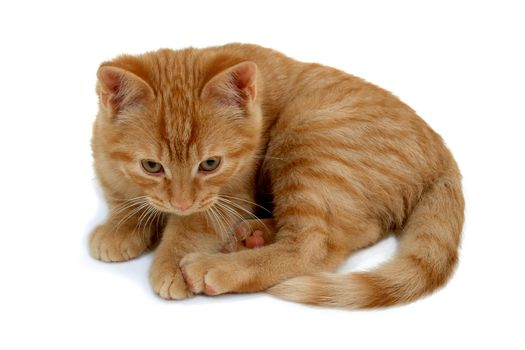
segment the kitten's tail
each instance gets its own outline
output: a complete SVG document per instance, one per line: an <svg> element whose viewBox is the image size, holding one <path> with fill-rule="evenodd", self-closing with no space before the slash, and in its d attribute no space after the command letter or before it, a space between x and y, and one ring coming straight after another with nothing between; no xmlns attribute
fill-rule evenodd
<svg viewBox="0 0 525 350"><path fill-rule="evenodd" d="M401 235L398 253L392 260L371 271L342 275L331 273L323 273L289 279L269 289L269 293L287 300L311 304L350 308L367 308L380 307L409 302L433 291L443 285L452 273L458 260L458 250L464 217L464 201L461 189L459 172L440 178L425 192L409 217Z"/></svg>

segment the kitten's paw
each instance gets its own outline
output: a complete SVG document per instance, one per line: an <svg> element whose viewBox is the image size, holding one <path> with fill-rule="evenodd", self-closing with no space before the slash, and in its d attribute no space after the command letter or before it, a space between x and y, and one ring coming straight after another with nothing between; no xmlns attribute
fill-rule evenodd
<svg viewBox="0 0 525 350"><path fill-rule="evenodd" d="M232 259L229 259L231 255L225 254L212 254L192 253L185 256L180 263L180 268L187 286L196 294L201 293L208 295L216 295L236 291L237 286L239 281L242 281L245 277L246 269L244 269Z"/></svg>
<svg viewBox="0 0 525 350"><path fill-rule="evenodd" d="M188 298L192 296L192 292L187 287L179 267L175 264L171 263L154 263L150 272L150 282L155 293L159 295L161 298L171 300L179 300Z"/></svg>
<svg viewBox="0 0 525 350"><path fill-rule="evenodd" d="M116 231L105 225L100 225L94 229L90 236L89 242L90 246L90 255L97 259L108 262L118 262L130 260L138 256L148 248L147 239L136 233L123 231Z"/></svg>
<svg viewBox="0 0 525 350"><path fill-rule="evenodd" d="M275 223L274 219L263 219L261 220L246 220L240 223L235 229L235 234L237 238L241 240L246 248L255 248L263 246L272 242L274 238L276 230Z"/></svg>

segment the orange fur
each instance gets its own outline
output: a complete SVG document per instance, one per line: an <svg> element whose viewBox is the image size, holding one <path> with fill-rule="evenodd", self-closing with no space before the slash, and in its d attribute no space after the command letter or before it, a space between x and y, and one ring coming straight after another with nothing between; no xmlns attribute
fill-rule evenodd
<svg viewBox="0 0 525 350"><path fill-rule="evenodd" d="M97 89L100 99L100 110L94 126L93 149L96 170L110 207L108 221L95 229L91 237L91 252L97 258L107 261L121 261L135 257L154 244L162 233L150 274L153 289L163 298L180 299L195 293L215 294L266 290L282 298L307 303L355 308L376 307L411 301L442 286L451 274L456 264L462 226L464 205L457 165L441 139L416 113L387 91L338 70L320 65L301 63L272 50L253 45L230 44L206 49L162 50L137 56L121 56L100 66ZM396 258L373 271L347 275L329 274L354 251L374 243L393 230L400 235L400 249ZM273 242L260 248L223 254L218 252L235 250L234 228L243 220L252 218L260 206L271 206L273 222L250 221L249 226L264 231L265 240ZM222 157L218 169L208 173L200 170L199 163L211 157ZM147 174L140 166L142 160L151 160L162 165L162 174Z"/></svg>

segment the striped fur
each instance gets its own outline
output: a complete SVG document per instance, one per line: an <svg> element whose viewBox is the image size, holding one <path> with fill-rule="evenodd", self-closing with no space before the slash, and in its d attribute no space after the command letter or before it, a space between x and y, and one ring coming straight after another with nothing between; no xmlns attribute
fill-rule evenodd
<svg viewBox="0 0 525 350"><path fill-rule="evenodd" d="M150 275L154 290L166 299L181 299L196 293L216 294L266 290L279 297L305 303L353 308L379 307L408 302L431 292L446 283L457 262L464 207L458 167L440 137L411 109L390 93L361 79L322 65L301 63L272 50L253 45L232 44L208 49L162 50L138 56L122 56L100 66L98 89L101 106L94 128L93 147L95 166L110 205L110 217L92 235L91 251L94 256L103 260L125 260L141 253L149 244L137 244L137 227L142 227L149 243L160 230L140 218L140 209L115 235L114 226L131 207L122 211L114 198L148 197L150 206L163 212L167 220ZM271 244L258 249L219 254L222 243L214 235L221 230L233 231L239 217L258 209L251 203L269 193L271 201L272 213L276 229ZM374 243L393 230L400 236L399 252L393 260L370 272L341 275L331 273L354 251ZM226 158L224 166L215 176L199 177L193 172L197 163L218 151ZM222 213L228 220L210 220L207 212L217 204L218 196L234 196L235 206ZM165 177L147 176L138 166L140 158L159 160L167 169ZM169 206L172 198L193 201L196 205L188 214L180 215Z"/></svg>

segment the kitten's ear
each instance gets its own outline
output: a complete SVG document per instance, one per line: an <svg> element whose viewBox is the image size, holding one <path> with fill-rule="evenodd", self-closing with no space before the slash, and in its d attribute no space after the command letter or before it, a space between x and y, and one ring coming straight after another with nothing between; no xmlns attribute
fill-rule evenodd
<svg viewBox="0 0 525 350"><path fill-rule="evenodd" d="M127 70L117 67L109 65L102 65L98 70L97 74L98 80L97 89L100 99L101 106L105 109L110 111L114 115L125 109L136 107L154 98L154 92L150 85L137 75Z"/></svg>
<svg viewBox="0 0 525 350"><path fill-rule="evenodd" d="M255 100L257 91L256 90L257 65L253 62L249 61L245 61L227 69L219 73L206 83L201 94L202 99L212 99L223 105L230 106L237 106L245 108Z"/></svg>

